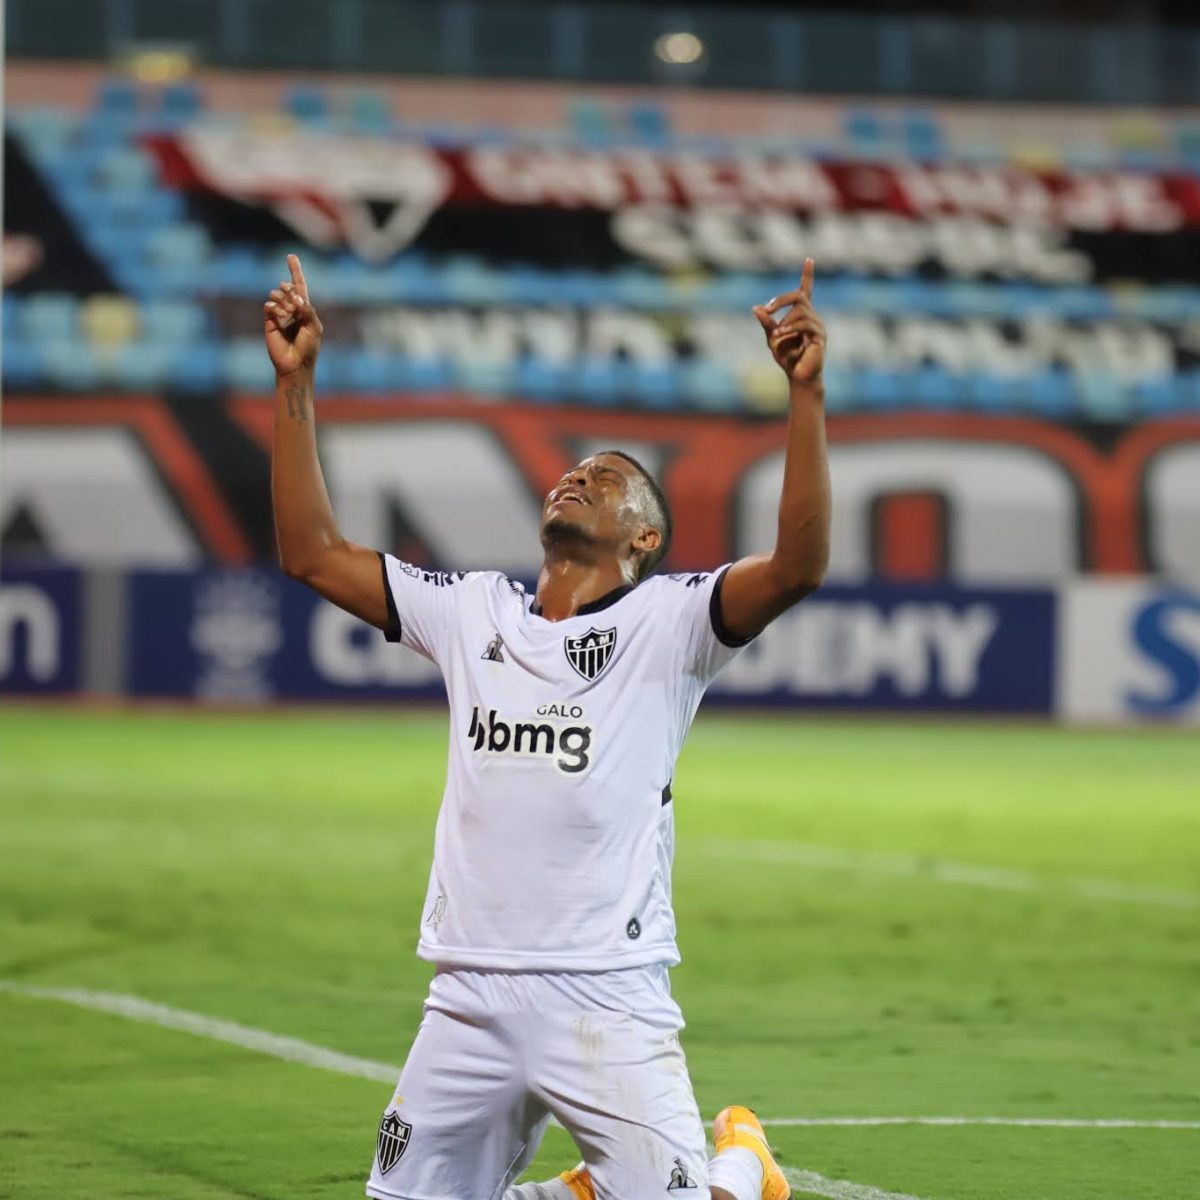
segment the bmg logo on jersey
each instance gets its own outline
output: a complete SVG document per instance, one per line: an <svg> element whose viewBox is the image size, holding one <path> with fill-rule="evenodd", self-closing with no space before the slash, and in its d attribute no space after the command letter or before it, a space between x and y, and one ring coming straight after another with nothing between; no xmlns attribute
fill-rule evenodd
<svg viewBox="0 0 1200 1200"><path fill-rule="evenodd" d="M590 725L510 720L502 717L493 708L485 714L475 705L467 735L475 752L526 757L543 757L552 759L556 768L564 774L577 775L585 773L591 765L590 753L593 729ZM583 709L576 705L570 707L571 715L583 715Z"/></svg>

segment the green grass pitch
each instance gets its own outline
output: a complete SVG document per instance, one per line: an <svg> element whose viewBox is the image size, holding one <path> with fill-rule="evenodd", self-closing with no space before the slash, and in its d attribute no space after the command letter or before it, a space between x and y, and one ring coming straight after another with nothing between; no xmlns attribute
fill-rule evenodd
<svg viewBox="0 0 1200 1200"><path fill-rule="evenodd" d="M677 905L685 961L673 981L689 1024L684 1038L702 1112L738 1100L771 1117L927 1115L1200 1121L1200 739L1181 733L1069 732L1048 728L702 715L677 774ZM20 710L10 704L0 717L0 981L127 993L386 1062L400 1062L415 1028L430 969L412 954L446 752L444 716L414 711L240 715ZM0 1198L215 1200L238 1197L308 1200L359 1196L387 1086L49 1000L0 992ZM926 1200L1195 1200L1200 1194L1200 1130L963 1127L776 1127L771 1133L785 1164L834 1178ZM539 1175L571 1165L574 1152L562 1131L551 1130L536 1168Z"/></svg>

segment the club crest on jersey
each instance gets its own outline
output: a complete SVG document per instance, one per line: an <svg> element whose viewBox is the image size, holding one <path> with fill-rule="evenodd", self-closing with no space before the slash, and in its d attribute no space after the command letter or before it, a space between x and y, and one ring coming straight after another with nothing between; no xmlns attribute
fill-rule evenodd
<svg viewBox="0 0 1200 1200"><path fill-rule="evenodd" d="M589 681L595 680L604 670L611 658L615 647L617 632L616 627L605 630L598 630L593 627L584 635L577 637L565 637L564 642L566 655L573 668L580 676Z"/></svg>
<svg viewBox="0 0 1200 1200"><path fill-rule="evenodd" d="M377 1142L377 1157L380 1173L386 1174L392 1169L402 1156L408 1146L412 1131L412 1125L401 1120L394 1111L390 1110L384 1113L379 1130Z"/></svg>

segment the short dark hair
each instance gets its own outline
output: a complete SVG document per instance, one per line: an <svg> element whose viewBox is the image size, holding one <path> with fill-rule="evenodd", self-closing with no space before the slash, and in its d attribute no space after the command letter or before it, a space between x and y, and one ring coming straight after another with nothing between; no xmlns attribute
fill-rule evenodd
<svg viewBox="0 0 1200 1200"><path fill-rule="evenodd" d="M651 574L668 553L673 535L673 519L669 503L658 482L644 466L633 456L621 450L612 449L596 452L622 458L636 469L646 486L650 502L650 511L646 514L650 524L658 530L661 536L660 545L652 552L646 554L639 559L637 567L637 583Z"/></svg>

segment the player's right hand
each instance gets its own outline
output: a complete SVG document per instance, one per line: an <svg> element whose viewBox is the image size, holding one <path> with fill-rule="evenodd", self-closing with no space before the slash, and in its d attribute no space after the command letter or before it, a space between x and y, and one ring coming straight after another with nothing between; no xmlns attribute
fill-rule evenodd
<svg viewBox="0 0 1200 1200"><path fill-rule="evenodd" d="M314 368L323 333L323 326L309 298L308 289L298 256L291 254L287 259L291 280L281 282L264 305L265 323L264 332L267 349L278 378L301 371L310 371Z"/></svg>

